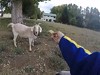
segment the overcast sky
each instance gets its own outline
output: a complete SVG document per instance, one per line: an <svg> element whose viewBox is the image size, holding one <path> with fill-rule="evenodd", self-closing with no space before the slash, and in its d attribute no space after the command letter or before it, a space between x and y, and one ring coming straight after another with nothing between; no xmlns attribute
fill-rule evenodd
<svg viewBox="0 0 100 75"><path fill-rule="evenodd" d="M100 12L100 0L52 0L50 1L40 2L39 5L40 10L45 12L46 13L50 13L50 9L54 6L56 6L64 4L71 4L69 3L75 4L79 6L82 6L84 8L88 6L89 7L96 7Z"/></svg>

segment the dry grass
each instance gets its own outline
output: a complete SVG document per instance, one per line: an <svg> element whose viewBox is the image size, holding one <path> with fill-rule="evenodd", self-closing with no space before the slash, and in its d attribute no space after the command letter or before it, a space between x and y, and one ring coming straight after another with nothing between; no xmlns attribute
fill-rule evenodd
<svg viewBox="0 0 100 75"><path fill-rule="evenodd" d="M31 48L34 50L31 52L28 51L28 39L18 38L17 42L18 46L18 48L15 48L13 44L13 36L11 30L11 28L7 28L7 24L12 20L8 19L0 19L0 75L54 75L56 71L64 70L69 70L68 66L62 58L61 54L60 54L58 46L54 43L50 37L49 33L48 35L48 30L52 30L57 31L59 30L66 34L68 36L75 40L76 42L93 52L94 51L99 51L100 49L100 45L99 47L100 41L100 32L98 32L90 30L84 28L80 28L69 25L66 25L58 23L40 22L42 23L41 27L43 28L43 32L42 33L35 42L35 46ZM26 20L23 22L27 25L31 26L38 22L39 21L30 20Z"/></svg>

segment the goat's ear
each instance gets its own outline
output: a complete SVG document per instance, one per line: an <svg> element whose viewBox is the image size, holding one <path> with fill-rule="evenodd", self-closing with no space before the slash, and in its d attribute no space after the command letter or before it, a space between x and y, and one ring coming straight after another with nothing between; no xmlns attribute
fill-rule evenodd
<svg viewBox="0 0 100 75"><path fill-rule="evenodd" d="M39 28L39 32L41 33L42 32L42 28L40 26Z"/></svg>

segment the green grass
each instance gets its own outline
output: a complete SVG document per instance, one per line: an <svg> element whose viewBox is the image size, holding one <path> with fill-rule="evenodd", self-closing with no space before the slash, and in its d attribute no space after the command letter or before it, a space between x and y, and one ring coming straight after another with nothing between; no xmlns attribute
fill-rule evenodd
<svg viewBox="0 0 100 75"><path fill-rule="evenodd" d="M1 18L0 21L0 30L3 30L1 29L6 30L7 29L7 25L11 22L11 19L10 18L6 18L5 20L5 18Z"/></svg>
<svg viewBox="0 0 100 75"><path fill-rule="evenodd" d="M7 50L7 46L6 43L0 43L0 53L6 51Z"/></svg>
<svg viewBox="0 0 100 75"><path fill-rule="evenodd" d="M14 53L17 55L19 55L24 54L24 50L21 48L18 47L14 49Z"/></svg>

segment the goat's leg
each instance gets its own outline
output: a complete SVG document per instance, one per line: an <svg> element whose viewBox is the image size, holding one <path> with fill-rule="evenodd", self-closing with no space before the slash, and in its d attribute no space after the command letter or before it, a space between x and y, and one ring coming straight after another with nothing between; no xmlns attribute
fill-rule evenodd
<svg viewBox="0 0 100 75"><path fill-rule="evenodd" d="M12 30L14 36L13 40L14 42L14 46L17 47L16 42L16 41L18 34L13 27Z"/></svg>
<svg viewBox="0 0 100 75"><path fill-rule="evenodd" d="M14 34L14 40L13 38L14 44L14 46L17 47L16 42L16 41L18 34L16 34L18 33Z"/></svg>
<svg viewBox="0 0 100 75"><path fill-rule="evenodd" d="M34 38L32 41L32 46L34 46Z"/></svg>
<svg viewBox="0 0 100 75"><path fill-rule="evenodd" d="M29 51L32 51L31 45L33 40L33 38L29 38Z"/></svg>

